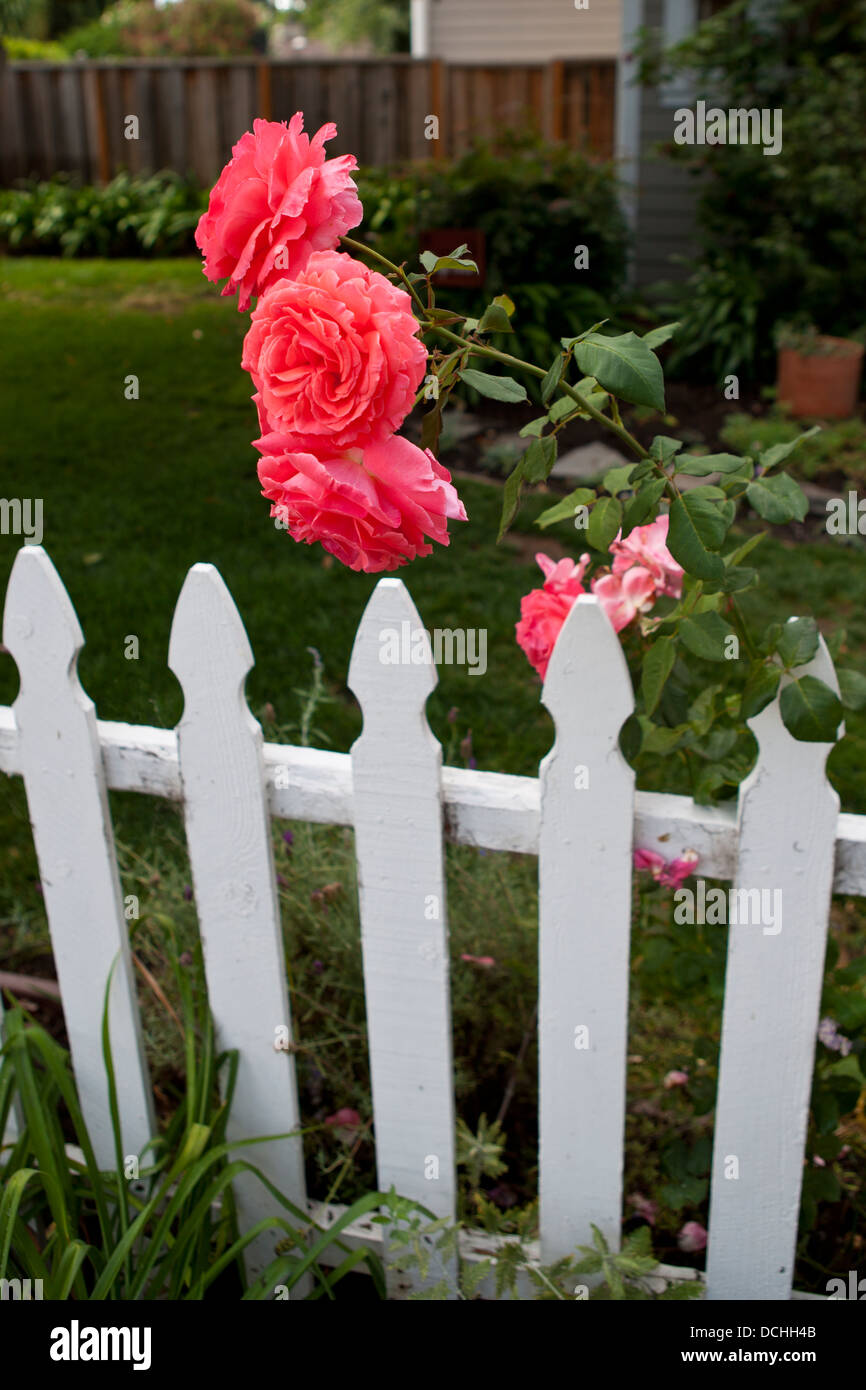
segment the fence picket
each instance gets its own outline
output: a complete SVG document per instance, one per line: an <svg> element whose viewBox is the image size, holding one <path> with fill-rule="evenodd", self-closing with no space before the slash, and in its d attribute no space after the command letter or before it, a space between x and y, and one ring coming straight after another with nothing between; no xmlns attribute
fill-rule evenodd
<svg viewBox="0 0 866 1390"><path fill-rule="evenodd" d="M577 1244L591 1241L591 1222L599 1227L613 1249L620 1239L625 1097L634 775L617 746L620 728L633 709L632 685L620 642L596 598L581 595L565 622L548 667L542 698L556 725L556 742L540 764L539 913L539 1152L541 1251L545 1263L573 1253Z"/></svg>
<svg viewBox="0 0 866 1390"><path fill-rule="evenodd" d="M74 1070L82 1108L99 1165L114 1170L116 1158L101 1037L102 1007L110 970L114 964L109 1007L110 1035L119 1104L123 1155L138 1155L156 1132L132 973L130 952L94 704L79 684L76 665L84 640L73 606L51 561L41 547L27 546L18 551L7 589L2 640L18 666L21 687L13 707L18 730L20 759Z"/></svg>
<svg viewBox="0 0 866 1390"><path fill-rule="evenodd" d="M184 711L177 733L190 862L204 953L209 999L219 1048L239 1050L238 1075L227 1134L229 1140L266 1135L282 1135L300 1128L286 973L265 789L261 729L247 707L242 687L254 660L244 627L224 582L213 565L196 564L189 571L176 607L170 637L169 664L184 690ZM236 1152L252 1163L299 1208L305 1205L302 1139L294 1136ZM241 1230L270 1215L288 1216L253 1175L244 1174L235 1185ZM266 1231L247 1250L247 1270L253 1278L273 1259L279 1231Z"/></svg>
<svg viewBox="0 0 866 1390"><path fill-rule="evenodd" d="M447 915L445 889L441 784L441 748L427 724L424 704L438 681L432 663L387 665L381 661L387 634L420 633L423 625L402 581L390 577L380 580L365 610L355 638L348 682L360 703L364 719L363 732L351 749L356 848L374 1121L379 1185L420 1201L439 1217L453 1217L455 1209L455 1144Z"/></svg>
<svg viewBox="0 0 866 1390"><path fill-rule="evenodd" d="M783 725L777 699L748 723L760 745L756 765L739 790L739 854L735 888L780 894L762 904L762 924L730 923L714 1143L707 1271L707 1298L779 1300L790 1297L800 1200L804 1151L832 887L839 798L826 779L825 763L832 744L797 742ZM794 675L812 674L838 690L833 665L822 638L815 659ZM780 930L768 920L781 908Z"/></svg>

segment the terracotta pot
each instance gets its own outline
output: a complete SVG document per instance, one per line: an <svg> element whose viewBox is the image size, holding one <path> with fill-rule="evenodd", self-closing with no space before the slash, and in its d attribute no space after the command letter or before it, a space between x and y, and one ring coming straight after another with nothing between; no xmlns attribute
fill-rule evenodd
<svg viewBox="0 0 866 1390"><path fill-rule="evenodd" d="M857 403L864 346L851 340L822 336L818 341L822 346L835 347L836 351L807 356L792 348L780 349L778 353L777 398L779 403L786 405L794 417L847 418L854 414Z"/></svg>

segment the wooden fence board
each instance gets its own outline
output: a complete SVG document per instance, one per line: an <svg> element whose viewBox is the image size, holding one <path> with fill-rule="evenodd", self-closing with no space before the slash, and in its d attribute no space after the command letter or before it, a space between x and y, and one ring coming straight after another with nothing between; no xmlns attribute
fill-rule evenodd
<svg viewBox="0 0 866 1390"><path fill-rule="evenodd" d="M759 744L758 760L739 792L739 853L735 892L761 895L748 903L741 895L736 910L729 898L728 953L715 1125L707 1266L708 1299L788 1300L792 1285L806 1134L827 937L839 798L826 779L825 763L833 744L797 742L782 723L778 700L748 722ZM816 676L838 691L834 669L822 637L816 659L793 674Z"/></svg>
<svg viewBox="0 0 866 1390"><path fill-rule="evenodd" d="M539 911L539 1181L541 1250L544 1263L574 1254L577 1244L591 1244L594 1222L614 1249L620 1245L627 1042L634 774L619 750L619 731L635 706L631 682L621 644L596 597L581 595L566 619L549 664L542 696L556 727L556 743L540 764Z"/></svg>
<svg viewBox="0 0 866 1390"><path fill-rule="evenodd" d="M84 639L73 606L54 567L41 547L25 546L17 553L7 590L2 637L20 674L20 689L13 707L20 743L21 764L72 1061L83 1112L99 1167L115 1171L117 1162L102 1044L102 1010L110 978L108 1019L119 1107L122 1156L139 1155L157 1133L141 1034L122 891L117 864L94 706L78 682L77 661Z"/></svg>
<svg viewBox="0 0 866 1390"><path fill-rule="evenodd" d="M377 60L226 61L216 59L81 61L62 65L26 62L9 65L0 83L4 146L0 154L0 180L7 183L27 172L46 174L62 169L87 179L105 181L121 167L137 172L167 168L194 175L206 185L215 181L234 144L256 117L285 121L301 109L310 135L328 120L337 123L338 137L329 147L329 154L356 153L361 164L379 164L462 153L476 136L494 136L504 128L531 126L576 143L588 139L593 150L607 157L613 152L614 64L456 65L398 57ZM440 117L440 141L426 141L423 122L429 114ZM132 113L139 117L139 140L124 139L124 118Z"/></svg>

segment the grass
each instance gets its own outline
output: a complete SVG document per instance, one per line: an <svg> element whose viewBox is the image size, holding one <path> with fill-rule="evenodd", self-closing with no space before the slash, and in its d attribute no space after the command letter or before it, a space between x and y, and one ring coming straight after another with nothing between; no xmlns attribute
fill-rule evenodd
<svg viewBox="0 0 866 1390"><path fill-rule="evenodd" d="M352 638L376 577L351 574L315 547L297 546L272 526L256 477L250 382L239 366L245 317L214 291L193 262L66 262L18 259L0 265L0 372L4 384L0 455L7 493L44 499L44 544L75 604L86 639L78 671L102 718L172 726L182 713L181 691L166 664L171 614L186 573L197 560L215 563L236 600L257 660L246 691L270 738L297 724L315 647L321 655L329 701L315 709L313 742L347 750L360 730L360 713L346 685ZM427 713L452 762L468 733L478 767L533 775L552 740L552 725L539 700L539 683L513 641L521 595L540 581L533 552L558 546L577 555L576 535L563 525L552 538L532 527L551 495L530 495L514 532L500 548L494 544L502 491L488 480L457 480L471 520L452 528L452 545L401 571L426 626L488 629L487 679L445 666ZM458 1110L471 1127L503 1110L510 1172L503 1204L531 1201L534 1181L534 1042L516 1064L537 997L535 861L448 848ZM275 830L303 1106L319 1120L342 1105L370 1115L352 835L334 828L295 826L291 850ZM661 1075L684 1065L713 1079L719 996L706 963L687 961L677 997L669 996L648 923L637 933L630 1045L629 1112L627 1184L678 1186L680 1200L700 1183L702 1113L661 1088ZM812 612L828 635L847 629L842 661L866 672L866 557L860 539L800 541L781 531L766 540L759 554L764 587L746 600L759 619ZM180 812L155 798L112 793L111 805L127 891L142 896L133 948L172 1000L170 963L155 924L169 916L185 950L196 940L195 908L183 893L189 877ZM15 779L0 808L0 954L10 969L44 969L48 940L23 789ZM165 1120L177 1108L181 1051L175 1025L157 997L142 985L148 1051ZM846 809L866 813L866 715L856 715L828 764ZM337 1140L320 1133L307 1149L312 1188L325 1192L346 1161ZM669 1210L661 1225L664 1258L676 1258L676 1225L704 1211L698 1199ZM340 1199L369 1190L372 1144L366 1132ZM9 655L0 657L0 704L14 700L18 674ZM0 589L4 587L21 538L0 535ZM460 960L463 953L496 958L490 971ZM124 399L125 377L138 376L139 400ZM688 1152L668 1149L673 1132L688 1140ZM130 635L138 637L139 659L124 656Z"/></svg>

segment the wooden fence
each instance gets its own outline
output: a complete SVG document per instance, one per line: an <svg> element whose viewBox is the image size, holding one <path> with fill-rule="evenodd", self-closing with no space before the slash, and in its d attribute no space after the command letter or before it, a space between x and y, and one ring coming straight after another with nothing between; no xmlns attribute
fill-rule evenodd
<svg viewBox="0 0 866 1390"><path fill-rule="evenodd" d="M291 1025L269 817L354 826L378 1180L447 1218L455 1212L455 1139L444 840L539 856L540 1258L551 1262L589 1241L591 1222L617 1247L621 1225L633 845L661 850L666 860L696 850L700 875L782 895L778 932L746 921L730 925L711 1183L707 1297L778 1300L790 1295L831 891L866 895L866 817L842 814L824 771L829 745L795 742L783 726L776 701L750 722L760 751L735 807L704 808L681 796L640 793L617 745L620 727L633 708L632 686L620 644L595 597L581 597L564 623L541 695L557 736L537 779L446 767L423 711L437 678L431 665L382 665L382 634L418 630L421 621L401 580L382 578L366 607L355 640L348 681L364 712L363 733L348 754L267 743L244 701L242 684L254 661L241 620L218 571L206 564L190 569L174 614L168 660L184 691L184 714L176 731L101 721L78 681L75 662L84 641L71 601L44 550L25 546L16 558L6 597L3 639L18 666L21 687L13 707L0 709L0 769L24 779L75 1073L98 1162L115 1164L100 1034L103 989L116 959L110 1019L125 1154L140 1153L155 1131L106 790L133 790L182 802L211 1003L220 1047L240 1051L231 1138L288 1132L299 1124L294 1057L274 1047L275 1028ZM257 1149L256 1163L297 1205L306 1203L300 1138ZM237 1199L244 1224L273 1213L267 1192L244 1187ZM382 1249L382 1227L363 1221L347 1233L351 1241ZM469 1232L464 1247L469 1259L497 1248L491 1237ZM807 671L836 683L824 643ZM306 1204L323 1221L337 1214Z"/></svg>
<svg viewBox="0 0 866 1390"><path fill-rule="evenodd" d="M506 127L533 126L551 138L582 144L605 159L613 156L615 69L614 62L556 62L546 65L504 66L461 66L395 57L379 61L345 60L277 62L248 60L147 60L10 63L0 70L0 182L65 170L89 181L107 181L120 167L139 172L169 168L195 176L204 186L213 183L230 154L232 146L257 116L281 121L302 109L310 134L326 121L336 121L339 137L328 146L330 154L354 152L362 163L380 165L412 158L442 157L460 152L474 135L492 135ZM426 139L426 116L439 116L439 139ZM138 139L126 138L128 115L138 117Z"/></svg>

